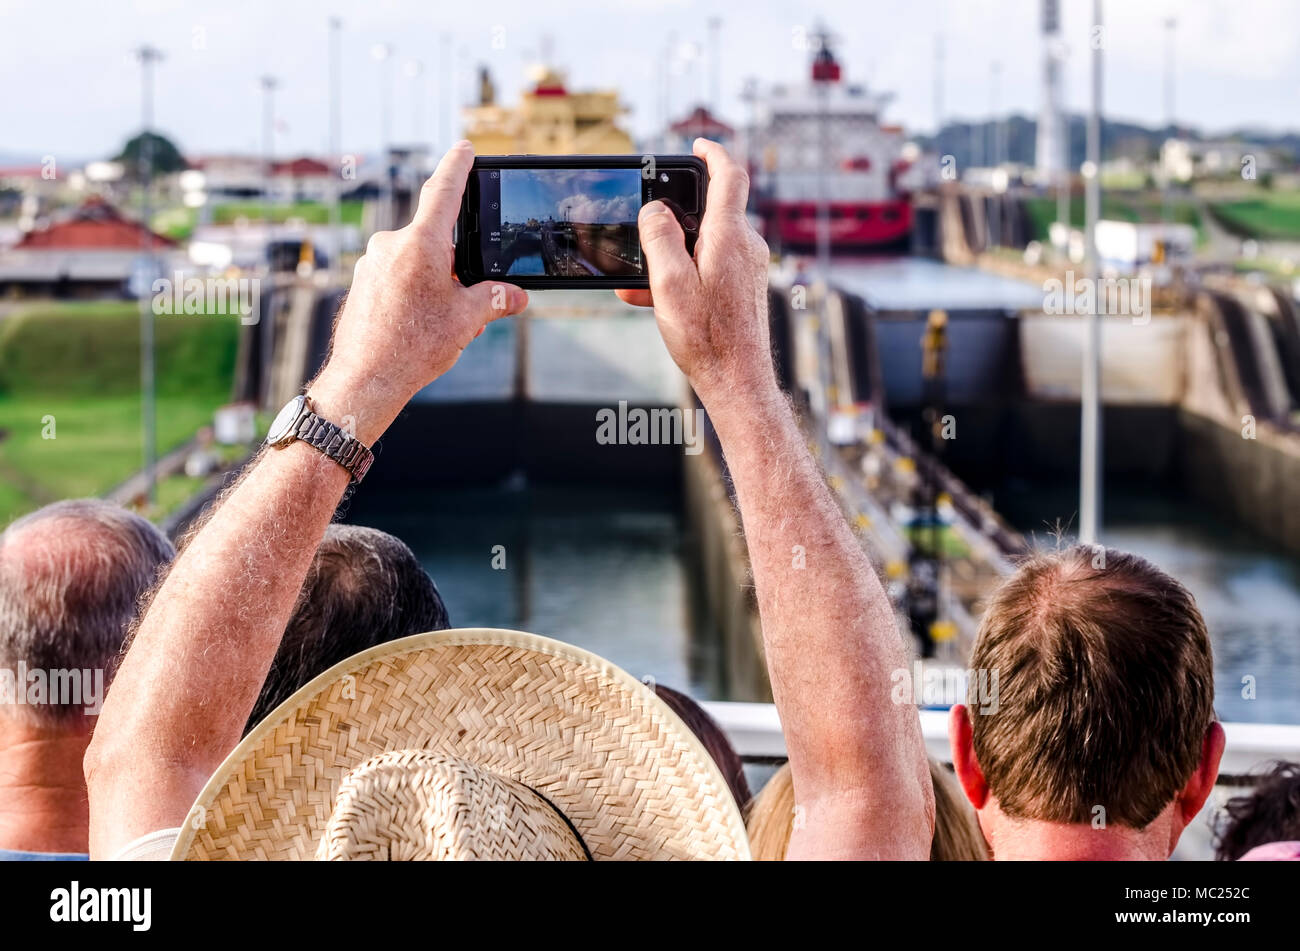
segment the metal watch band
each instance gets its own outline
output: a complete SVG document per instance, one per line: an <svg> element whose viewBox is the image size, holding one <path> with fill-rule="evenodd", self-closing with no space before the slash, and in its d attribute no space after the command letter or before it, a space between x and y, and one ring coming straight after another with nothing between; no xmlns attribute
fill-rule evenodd
<svg viewBox="0 0 1300 951"><path fill-rule="evenodd" d="M293 427L294 436L310 444L349 472L354 483L361 482L374 461L374 454L369 448L338 426L306 408Z"/></svg>

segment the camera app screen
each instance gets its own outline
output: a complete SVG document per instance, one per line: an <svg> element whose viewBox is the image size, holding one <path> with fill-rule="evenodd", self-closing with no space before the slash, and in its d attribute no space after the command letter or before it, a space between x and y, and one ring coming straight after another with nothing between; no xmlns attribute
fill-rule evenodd
<svg viewBox="0 0 1300 951"><path fill-rule="evenodd" d="M502 169L480 170L480 215L484 272L490 276L532 275L570 278L641 275L644 270L636 222L642 199L640 168L617 169Z"/></svg>

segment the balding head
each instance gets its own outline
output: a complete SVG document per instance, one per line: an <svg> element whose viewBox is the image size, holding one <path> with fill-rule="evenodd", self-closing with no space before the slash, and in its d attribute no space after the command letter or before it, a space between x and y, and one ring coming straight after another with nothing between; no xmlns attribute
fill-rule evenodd
<svg viewBox="0 0 1300 951"><path fill-rule="evenodd" d="M167 538L147 520L108 502L90 499L57 502L15 521L0 536L0 664L16 682L19 669L48 680L44 701L6 704L0 714L21 717L37 726L65 724L84 713L84 703L70 702L55 689L60 671L101 671L104 685L110 680L120 650L140 600L176 553Z"/></svg>
<svg viewBox="0 0 1300 951"><path fill-rule="evenodd" d="M1200 764L1205 736L1213 720L1213 665L1206 625L1190 593L1181 584L1140 557L1112 549L1079 546L1029 559L993 596L984 614L971 662L973 670L997 672L999 691L996 713L981 715L973 702L970 709L974 754L1001 811L1011 818L1075 824L1095 821L1100 806L1108 823L1142 830L1172 801Z"/></svg>

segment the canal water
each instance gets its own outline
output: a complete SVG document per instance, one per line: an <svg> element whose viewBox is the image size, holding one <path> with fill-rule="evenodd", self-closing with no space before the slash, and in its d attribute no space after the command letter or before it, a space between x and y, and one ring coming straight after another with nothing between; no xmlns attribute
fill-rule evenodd
<svg viewBox="0 0 1300 951"><path fill-rule="evenodd" d="M1138 553L1184 583L1194 595L1210 630L1216 669L1216 711L1226 721L1300 724L1300 562L1205 506L1156 487L1126 485L1113 478L1106 485L1102 541L1109 546ZM990 494L1000 512L1039 546L1053 547L1055 527L1077 528L1077 492L1070 486L1043 487L1018 481Z"/></svg>
<svg viewBox="0 0 1300 951"><path fill-rule="evenodd" d="M531 485L517 479L489 488L440 487L357 496L347 514L348 521L380 528L406 540L438 585L455 627L501 627L543 634L589 649L635 675L686 691L698 699L722 699L721 639L711 624L697 580L700 575L678 492L605 485Z"/></svg>
<svg viewBox="0 0 1300 951"><path fill-rule="evenodd" d="M455 627L507 627L548 635L597 652L634 675L685 689L699 699L727 699L720 636L704 601L695 549L675 491L580 485L531 485L518 481L485 488L441 487L358 495L348 512L348 520L380 528L406 540L438 583ZM1228 721L1300 723L1300 562L1207 510L1159 490L1111 485L1107 487L1104 542L1143 555L1188 586L1206 618L1216 656L1216 709ZM1056 526L1074 527L1077 502L1070 488L1046 488L1019 483L991 493L1002 513L1039 546L1054 546Z"/></svg>
<svg viewBox="0 0 1300 951"><path fill-rule="evenodd" d="M509 273L513 275L545 275L545 268L542 254L538 253L518 256L510 266Z"/></svg>
<svg viewBox="0 0 1300 951"><path fill-rule="evenodd" d="M728 699L720 632L707 613L695 547L675 479L659 490L615 485L540 485L517 480L491 486L362 492L350 503L349 520L390 531L410 544L439 585L455 626L508 627L544 634L593 650L635 675L685 689L700 699ZM1231 721L1300 723L1300 562L1178 494L1110 479L1106 487L1104 541L1142 554L1188 585L1206 616L1215 652L1218 712ZM671 369L631 386L658 364L648 358L659 339L651 316L629 309L602 323L583 310L608 299L559 292L535 296L535 307L584 314L584 320L556 319L534 326L528 377L531 398L573 401L587 391L614 392L650 402L665 402L677 380ZM938 296L951 307L1003 306L1024 288L971 271L914 260L872 263L849 273L878 306L906 310ZM430 390L421 399L507 399L512 389L513 322L497 322L443 382L446 392ZM1077 524L1077 490L1066 480L1054 485L1043 481L980 486L1014 526L1048 545L1053 526ZM575 353L600 355L591 366L573 364Z"/></svg>
<svg viewBox="0 0 1300 951"><path fill-rule="evenodd" d="M1228 721L1300 723L1300 561L1179 491L1114 477L1106 479L1103 542L1141 554L1184 583L1194 594L1210 630L1216 665L1216 706L1221 717ZM1042 307L1044 289L1034 284L920 258L836 260L831 279L882 312L923 314L931 308L989 314ZM1055 545L1054 528L1077 529L1078 496L1075 481L1044 478L971 486L986 494L1000 513L1039 544ZM964 387L977 394L986 390L991 366L974 355L983 334L985 348L996 348L996 326L965 319L950 324L949 397ZM919 394L919 328L908 326L901 331L886 324L880 329L886 345L889 332L902 333L918 371L897 373L897 354L883 355L886 386L891 385L891 373L912 380L914 395ZM963 326L974 327L974 337L956 338ZM895 396L906 403L908 394L894 384Z"/></svg>

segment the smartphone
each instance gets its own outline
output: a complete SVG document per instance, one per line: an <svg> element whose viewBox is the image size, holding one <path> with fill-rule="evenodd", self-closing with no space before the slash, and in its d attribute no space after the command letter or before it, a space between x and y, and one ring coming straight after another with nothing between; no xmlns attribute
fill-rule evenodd
<svg viewBox="0 0 1300 951"><path fill-rule="evenodd" d="M674 212L683 229L688 254L693 250L705 204L707 173L703 160L687 155L541 156L477 156L468 179L457 224L455 261L458 280L467 285L498 279L529 289L568 288L646 288L649 284L636 220L643 203L660 199Z"/></svg>

